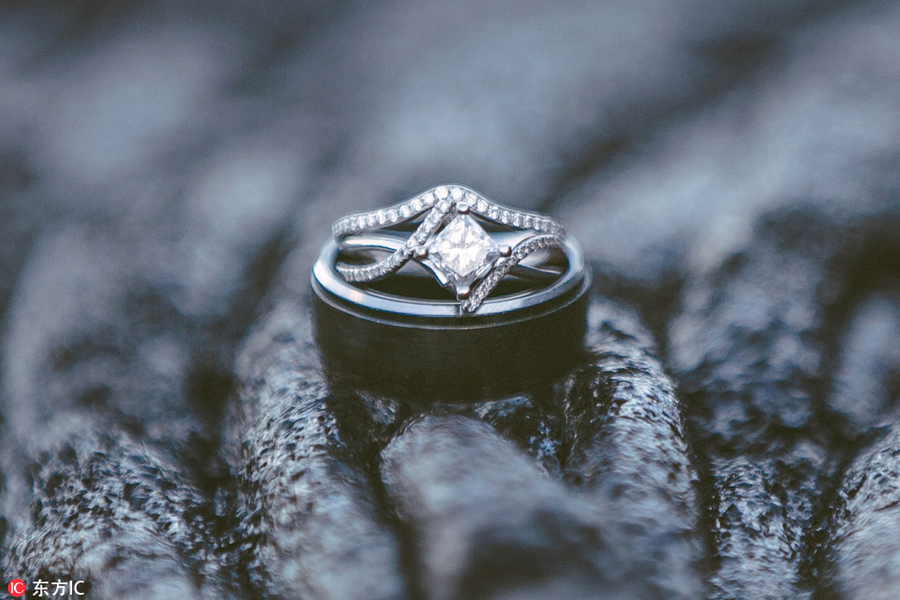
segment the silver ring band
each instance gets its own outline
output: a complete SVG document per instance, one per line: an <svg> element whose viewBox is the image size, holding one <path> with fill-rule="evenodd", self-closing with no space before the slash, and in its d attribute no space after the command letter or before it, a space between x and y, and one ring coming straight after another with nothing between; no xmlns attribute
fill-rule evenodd
<svg viewBox="0 0 900 600"><path fill-rule="evenodd" d="M313 284L335 297L366 310L416 318L442 318L459 319L460 315L458 302L450 300L438 300L396 295L349 283L339 275L335 266L340 251L334 240L327 240L313 268ZM485 300L477 312L478 316L501 315L539 306L561 296L582 285L585 275L585 265L582 251L576 242L570 239L564 242L562 247L569 265L565 272L548 286L533 290Z"/></svg>

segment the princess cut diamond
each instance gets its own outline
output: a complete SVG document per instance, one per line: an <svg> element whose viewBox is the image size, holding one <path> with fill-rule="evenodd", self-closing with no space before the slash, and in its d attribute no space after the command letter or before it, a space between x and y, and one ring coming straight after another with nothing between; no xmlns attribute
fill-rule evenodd
<svg viewBox="0 0 900 600"><path fill-rule="evenodd" d="M429 262L442 284L451 288L457 296L466 291L472 283L486 274L500 255L500 247L470 215L457 215L427 246Z"/></svg>

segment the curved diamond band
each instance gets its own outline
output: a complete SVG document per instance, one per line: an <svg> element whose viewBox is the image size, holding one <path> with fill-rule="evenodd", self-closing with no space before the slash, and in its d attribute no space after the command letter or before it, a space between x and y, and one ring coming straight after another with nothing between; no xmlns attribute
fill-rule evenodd
<svg viewBox="0 0 900 600"><path fill-rule="evenodd" d="M353 263L338 261L334 268L343 280L352 283L374 282L396 273L411 260L419 263L456 296L463 313L475 313L506 275L520 276L546 272L532 267L516 268L532 254L539 251L562 250L566 232L560 222L548 216L501 206L470 189L460 186L438 186L402 203L383 209L350 215L335 222L332 228L333 236L342 250L350 250L357 255L366 250L392 250L386 257ZM381 239L371 237L373 233L381 233Z"/></svg>
<svg viewBox="0 0 900 600"><path fill-rule="evenodd" d="M438 399L481 398L502 393L519 391L562 374L582 351L590 276L581 249L557 220L544 215L505 208L462 186L441 186L388 209L350 215L335 222L332 235L324 244L311 276L316 337L326 367L333 376L351 379L355 385L399 396Z"/></svg>

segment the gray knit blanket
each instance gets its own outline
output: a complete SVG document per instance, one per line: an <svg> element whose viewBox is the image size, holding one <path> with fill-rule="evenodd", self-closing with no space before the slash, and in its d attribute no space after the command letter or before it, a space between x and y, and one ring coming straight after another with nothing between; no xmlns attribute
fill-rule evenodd
<svg viewBox="0 0 900 600"><path fill-rule="evenodd" d="M900 589L900 1L789 0L418 1L51 0L0 3L0 575L26 583L27 595L96 599L504 599L895 599ZM551 385L477 403L406 401L362 391L326 375L310 331L309 270L334 218L401 200L447 181L468 185L505 204L552 213L581 243L595 273L584 359Z"/></svg>

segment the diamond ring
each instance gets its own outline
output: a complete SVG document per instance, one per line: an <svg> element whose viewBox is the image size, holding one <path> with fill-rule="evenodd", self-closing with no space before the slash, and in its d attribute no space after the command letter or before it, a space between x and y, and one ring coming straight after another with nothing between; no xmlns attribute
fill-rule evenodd
<svg viewBox="0 0 900 600"><path fill-rule="evenodd" d="M453 397L478 396L521 388L559 373L582 348L590 276L580 248L557 219L542 214L505 207L466 187L442 184L396 205L337 219L312 271L317 341L330 371L399 394L411 393Z"/></svg>
<svg viewBox="0 0 900 600"><path fill-rule="evenodd" d="M548 262L541 266L527 265L528 258L536 253L563 249L565 234L562 224L548 216L501 206L470 189L460 186L439 186L402 203L385 209L350 215L335 222L331 230L340 250L356 258L356 262L338 262L334 268L343 280L352 283L366 283L380 280L397 272L411 260L424 266L443 287L453 292L463 313L474 313L507 275L541 284L558 278L562 272L558 260L556 267ZM374 261L369 257L359 258L376 251L388 252L387 256Z"/></svg>

